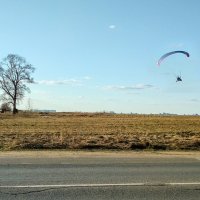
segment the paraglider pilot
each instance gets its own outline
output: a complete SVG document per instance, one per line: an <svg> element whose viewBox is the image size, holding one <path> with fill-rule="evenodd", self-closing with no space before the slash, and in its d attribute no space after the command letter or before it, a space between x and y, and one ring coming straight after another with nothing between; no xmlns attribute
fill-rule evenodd
<svg viewBox="0 0 200 200"><path fill-rule="evenodd" d="M177 76L176 78L176 82L182 81L182 80L181 76Z"/></svg>

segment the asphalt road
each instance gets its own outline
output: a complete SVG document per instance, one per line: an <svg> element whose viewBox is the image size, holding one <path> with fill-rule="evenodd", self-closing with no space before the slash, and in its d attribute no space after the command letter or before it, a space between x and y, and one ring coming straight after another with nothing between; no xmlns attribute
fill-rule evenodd
<svg viewBox="0 0 200 200"><path fill-rule="evenodd" d="M56 155L29 155L11 154L0 153L0 199L7 200L39 199L47 200L52 199L77 199L81 200L96 199L102 200L106 199L127 200L132 199L165 200L200 200L200 154L184 156L185 155L174 155L136 154L102 154L87 154L80 155L75 154L55 156Z"/></svg>

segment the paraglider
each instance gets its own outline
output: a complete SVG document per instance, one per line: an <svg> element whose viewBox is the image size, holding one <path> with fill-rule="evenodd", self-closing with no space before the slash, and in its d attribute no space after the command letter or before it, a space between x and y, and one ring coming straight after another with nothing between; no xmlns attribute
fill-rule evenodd
<svg viewBox="0 0 200 200"><path fill-rule="evenodd" d="M160 57L160 58L157 63L159 67L160 65L165 58L171 55L178 53L185 54L188 58L190 55L188 52L184 51L171 51L173 52L169 52ZM176 82L182 81L182 80L181 76L177 76L176 78Z"/></svg>

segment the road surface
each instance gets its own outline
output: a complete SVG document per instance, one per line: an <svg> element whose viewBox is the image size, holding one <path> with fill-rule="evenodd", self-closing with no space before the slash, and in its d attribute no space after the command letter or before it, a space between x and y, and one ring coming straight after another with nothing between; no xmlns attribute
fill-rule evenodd
<svg viewBox="0 0 200 200"><path fill-rule="evenodd" d="M68 153L62 152L13 152L0 152L0 199L7 200L12 200L41 199L45 200L56 199L76 199L85 200L91 199L102 200L106 199L127 200L131 199L154 200L200 200L200 153L173 153L169 154L155 153L143 153L123 152L109 153L72 152Z"/></svg>

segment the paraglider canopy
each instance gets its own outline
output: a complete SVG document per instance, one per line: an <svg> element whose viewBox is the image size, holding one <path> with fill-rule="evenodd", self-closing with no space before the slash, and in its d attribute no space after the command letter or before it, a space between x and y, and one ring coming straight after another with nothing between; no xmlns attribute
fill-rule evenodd
<svg viewBox="0 0 200 200"><path fill-rule="evenodd" d="M160 59L159 59L157 64L158 64L159 67L161 63L166 57L167 57L173 54L179 53L184 54L188 57L190 56L188 52L184 51L171 51L173 52L169 52L160 57Z"/></svg>

